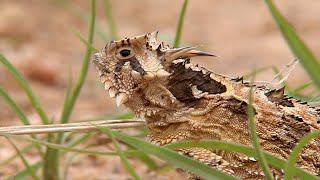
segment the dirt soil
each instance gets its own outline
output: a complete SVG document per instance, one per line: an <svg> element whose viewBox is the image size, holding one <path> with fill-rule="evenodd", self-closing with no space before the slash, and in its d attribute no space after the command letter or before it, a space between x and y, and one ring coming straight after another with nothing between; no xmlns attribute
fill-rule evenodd
<svg viewBox="0 0 320 180"><path fill-rule="evenodd" d="M70 71L74 83L78 78L85 50L85 46L76 36L74 32L79 32L86 38L88 31L88 24L76 11L90 13L90 1L36 0L0 0L0 52L14 64L25 77L29 83L50 117L54 122L58 122L67 88ZM294 59L263 1L241 0L205 0L197 1L189 1L183 33L183 45L203 45L206 50L215 54L218 58L193 59L193 63L198 63L220 73L232 76L240 76L249 72L254 68L260 68L274 65L280 69ZM156 30L160 30L160 39L171 43L174 36L179 14L183 1L162 0L158 1L141 0L137 1L127 0L116 1L112 0L113 12L120 38L135 36ZM320 18L319 13L320 1L310 0L277 0L276 3L317 57L320 57ZM116 108L114 100L109 98L100 84L96 70L91 66L88 73L88 77L71 117L72 121L76 121L115 114L127 111L123 108ZM84 155L77 155L71 165L68 175L68 179L109 179L131 179L123 167L118 157L108 157ZM41 124L40 119L25 94L9 73L1 65L0 70L0 84L17 102L29 117L33 124ZM152 172L140 161L136 159L130 159L143 179L181 179L185 177L179 170L173 170L160 174ZM8 126L21 125L21 121L4 101L0 99L0 126ZM19 158L11 163L0 166L0 180L13 175L24 167ZM301 67L297 67L288 80L292 88L306 82L310 79ZM0 162L16 153L6 139L0 137ZM109 35L102 1L98 1L97 18L101 30ZM96 33L94 47L102 48L108 40ZM270 70L258 75L257 79L270 81L274 77L274 73ZM34 150L26 155L30 162L36 162L40 157ZM108 150L112 149L111 145L94 146L93 149ZM17 140L16 145L21 148L27 144ZM97 142L103 137L95 136L90 142Z"/></svg>

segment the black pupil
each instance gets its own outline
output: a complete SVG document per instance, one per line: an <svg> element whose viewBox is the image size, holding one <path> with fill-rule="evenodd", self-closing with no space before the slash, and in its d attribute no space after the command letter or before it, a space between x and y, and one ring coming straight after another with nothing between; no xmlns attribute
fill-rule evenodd
<svg viewBox="0 0 320 180"><path fill-rule="evenodd" d="M130 55L130 50L126 49L120 51L121 56L126 57Z"/></svg>

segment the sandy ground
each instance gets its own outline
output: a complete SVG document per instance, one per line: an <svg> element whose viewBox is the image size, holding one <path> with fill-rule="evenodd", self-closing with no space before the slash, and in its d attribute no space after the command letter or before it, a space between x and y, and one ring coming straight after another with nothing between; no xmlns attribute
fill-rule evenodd
<svg viewBox="0 0 320 180"><path fill-rule="evenodd" d="M21 72L30 84L49 116L56 123L60 117L62 106L68 83L70 68L73 82L77 80L85 50L85 45L75 36L74 30L86 36L88 31L88 24L75 11L79 9L86 13L90 13L90 3L82 1L26 0L0 0L0 52L6 56ZM249 72L254 68L260 68L274 65L281 68L294 59L292 55L275 24L263 1L241 0L194 0L189 3L187 11L183 34L183 45L204 45L204 49L219 56L219 58L211 58L195 59L193 63L198 63L220 73L232 76L239 76ZM156 30L160 30L160 39L171 43L175 34L175 30L183 0L173 1L168 0L156 1L140 0L136 1L126 0L117 1L113 0L112 3L114 16L120 38L135 36ZM317 57L320 57L320 30L320 1L312 0L278 0L276 3ZM98 77L92 65L89 70L88 77L72 115L71 120L75 121L116 114L124 111L124 109L116 108L114 100L109 98L98 81ZM118 157L98 157L86 155L77 155L68 174L68 179L129 179L128 175L122 166ZM34 124L39 124L40 120L25 94L7 71L0 67L0 85L7 90L23 109ZM184 175L174 170L164 174L151 173L141 161L132 158L133 164L143 179L183 179ZM0 126L21 125L20 121L4 101L0 99ZM24 167L19 159L9 164L0 166L0 179L13 175ZM309 80L302 68L298 66L288 80L292 88ZM0 138L0 162L16 152L14 150L4 138ZM104 15L103 3L98 1L98 14L97 21L100 25L101 30L108 34L107 21ZM94 46L100 48L108 41L96 33ZM271 80L274 75L271 70L260 74L256 79L263 80ZM31 162L35 162L39 157L35 152L31 152L26 155ZM93 147L95 149L110 150L112 147L102 145ZM27 143L17 142L18 147L23 147ZM96 136L90 140L93 142L102 137Z"/></svg>

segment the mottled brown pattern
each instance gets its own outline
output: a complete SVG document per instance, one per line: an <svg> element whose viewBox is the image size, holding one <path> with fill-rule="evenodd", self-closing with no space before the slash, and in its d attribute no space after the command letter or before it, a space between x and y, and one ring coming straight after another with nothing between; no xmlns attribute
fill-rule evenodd
<svg viewBox="0 0 320 180"><path fill-rule="evenodd" d="M252 105L255 111L255 121L262 148L278 157L286 159L299 139L308 133L320 130L319 110L284 95L284 88L273 90L265 86L255 86L248 82L244 82L242 78L233 78L215 73L206 69L190 63L190 58L196 56L211 55L192 47L170 48L156 42L157 32L109 43L101 52L96 54L93 60L103 82L111 97L115 97L118 107L122 104L131 109L137 116L145 119L149 130L149 138L152 143L159 145L163 145L178 141L191 140L197 141L202 140L221 140L246 145L251 145L250 132L248 128L248 119L247 110L249 90L253 88L253 100ZM185 148L177 151L241 179L264 179L264 175L256 159L237 153L211 149L197 148ZM306 146L299 158L298 165L311 173L319 176L320 158L320 139L315 139ZM283 178L283 173L280 169L271 168L274 178ZM117 52L121 48L130 50L133 54L128 55L129 58L123 57ZM140 70L130 63L118 63L122 61L130 62L130 58L135 58L138 62ZM198 178L191 175L190 178Z"/></svg>

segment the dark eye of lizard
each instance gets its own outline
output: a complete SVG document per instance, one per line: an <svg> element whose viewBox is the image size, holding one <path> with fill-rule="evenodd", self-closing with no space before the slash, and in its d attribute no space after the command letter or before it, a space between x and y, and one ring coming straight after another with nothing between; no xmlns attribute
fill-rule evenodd
<svg viewBox="0 0 320 180"><path fill-rule="evenodd" d="M120 53L122 57L126 57L130 55L131 51L127 49L124 49L120 51Z"/></svg>

